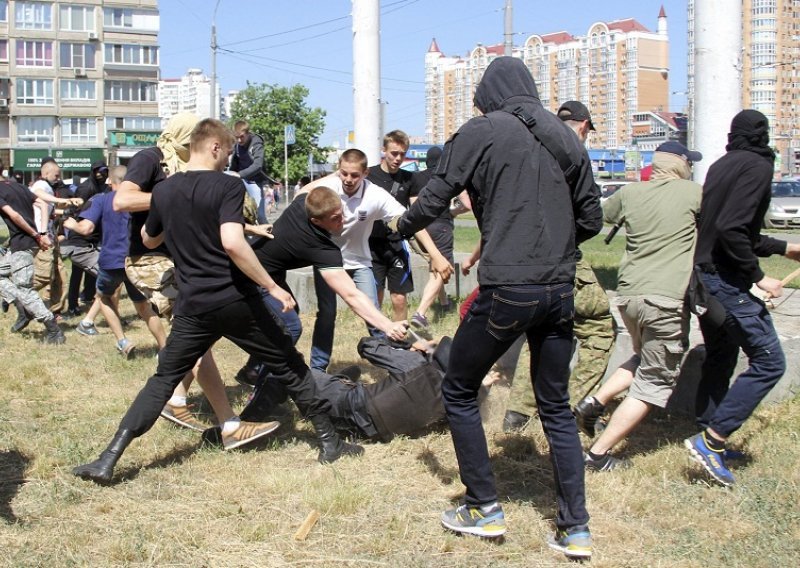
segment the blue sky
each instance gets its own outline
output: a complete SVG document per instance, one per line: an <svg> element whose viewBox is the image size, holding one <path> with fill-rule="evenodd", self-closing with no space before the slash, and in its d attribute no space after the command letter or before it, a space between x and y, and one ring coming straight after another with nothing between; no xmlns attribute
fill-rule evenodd
<svg viewBox="0 0 800 568"><path fill-rule="evenodd" d="M343 143L352 125L352 65L351 0L220 0L216 18L218 45L217 72L223 92L245 87L247 82L287 85L301 83L310 88L309 104L327 110L326 129L319 143L324 144ZM424 136L424 56L434 36L445 55L464 55L479 42L488 45L503 42L503 0L381 0L381 52L382 98L387 101L386 128L400 128L412 135ZM528 35L563 31L584 36L592 23L632 17L654 32L660 7L664 6L668 19L670 43L670 92L670 110L683 111L686 103L686 0L604 0L600 2L577 0L513 0L515 44L521 44ZM216 0L162 0L159 4L161 15L161 77L175 79L194 66L210 73L210 29Z"/></svg>

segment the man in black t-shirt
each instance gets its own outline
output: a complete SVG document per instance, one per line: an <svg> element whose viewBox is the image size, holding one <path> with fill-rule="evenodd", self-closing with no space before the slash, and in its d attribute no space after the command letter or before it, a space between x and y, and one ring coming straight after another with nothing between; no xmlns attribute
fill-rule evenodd
<svg viewBox="0 0 800 568"><path fill-rule="evenodd" d="M33 319L42 322L47 331L45 341L49 343L58 344L65 342L64 334L56 323L54 315L49 311L40 297L33 289L34 257L39 250L47 250L51 245L48 235L37 231L34 219L34 204L37 200L36 196L25 187L17 182L0 178L0 213L9 229L9 244L8 251L0 257L0 294L5 301L15 304L20 314L20 318L12 328L12 332L20 331ZM4 168L0 161L0 172ZM46 205L42 208L46 211Z"/></svg>
<svg viewBox="0 0 800 568"><path fill-rule="evenodd" d="M150 248L167 243L175 261L179 295L175 305L173 325L167 345L160 355L156 374L150 378L129 409L110 445L95 462L77 467L72 472L78 476L100 482L110 481L116 462L130 442L151 428L176 386L195 363L220 337L225 337L264 362L276 380L286 387L301 413L313 423L322 447L318 459L325 464L343 456L363 453L363 448L343 442L336 433L328 415L329 405L318 397L310 371L292 344L292 340L264 305L259 293L260 285L288 311L295 305L291 295L277 286L260 264L244 236L243 204L245 191L240 181L222 173L233 146L233 135L220 121L207 119L200 122L191 134L191 156L185 172L175 174L155 188L142 242ZM232 415L221 427L223 447L230 449L267 435L280 425L276 422L260 424L242 422Z"/></svg>
<svg viewBox="0 0 800 568"><path fill-rule="evenodd" d="M352 310L369 324L380 330L392 339L399 341L405 337L406 327L403 322L394 322L385 317L368 296L359 290L343 266L341 249L330 238L342 232L344 222L341 199L336 192L327 187L319 186L306 193L299 195L276 222L273 228L274 238L255 243L256 255L262 265L280 287L289 290L286 280L287 270L312 266L318 271L326 284L350 306ZM283 321L296 343L303 329L296 311L282 312L275 299L264 293L264 301ZM237 374L238 381L252 384L258 373L256 359L252 358ZM254 394L253 400L258 399L258 393ZM247 409L241 414L246 415Z"/></svg>
<svg viewBox="0 0 800 568"><path fill-rule="evenodd" d="M379 305L382 304L385 287L389 289L395 321L407 320L407 302L406 295L414 290L410 262L410 252L407 244L400 235L388 229L383 221L376 221L369 242L372 258L372 266L377 288ZM408 209L410 202L410 192L412 181L412 173L401 169L409 144L408 136L400 130L395 130L385 135L383 142L383 157L380 164L370 168L367 179L374 184L381 187L391 194L402 205Z"/></svg>

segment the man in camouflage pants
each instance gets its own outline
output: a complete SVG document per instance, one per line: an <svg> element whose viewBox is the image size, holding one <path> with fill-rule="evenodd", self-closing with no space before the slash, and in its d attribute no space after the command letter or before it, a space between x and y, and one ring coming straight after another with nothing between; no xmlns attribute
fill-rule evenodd
<svg viewBox="0 0 800 568"><path fill-rule="evenodd" d="M599 383L604 375L615 343L616 333L607 295L600 285L590 264L581 256L576 265L574 337L578 340L578 360L571 374L569 388L572 400L577 402ZM528 381L514 381L504 421L504 430L510 431L522 428L534 413L536 405L531 385ZM559 108L557 115L573 129L582 142L586 141L589 131L594 129L588 110L583 104L577 101L568 101ZM522 343L517 341L498 362L498 371L512 379Z"/></svg>

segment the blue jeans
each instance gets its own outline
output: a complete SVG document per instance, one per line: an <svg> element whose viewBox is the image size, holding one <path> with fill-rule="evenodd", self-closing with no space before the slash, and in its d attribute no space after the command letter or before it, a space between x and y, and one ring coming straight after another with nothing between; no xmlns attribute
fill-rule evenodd
<svg viewBox="0 0 800 568"><path fill-rule="evenodd" d="M314 269L314 283L318 306L317 315L313 331L310 364L311 368L326 371L330 361L333 347L335 323L337 308L337 296L325 282L319 271ZM366 267L347 270L357 288L369 297L375 305L379 309L375 280L371 268ZM368 325L369 334L373 336L383 335L377 330Z"/></svg>
<svg viewBox="0 0 800 568"><path fill-rule="evenodd" d="M244 181L247 194L255 201L257 209L257 219L260 224L268 223L265 207L265 201L263 197L263 190L257 183Z"/></svg>
<svg viewBox="0 0 800 568"><path fill-rule="evenodd" d="M477 400L477 396L482 380L493 364L522 334L526 335L531 354L531 379L544 431L549 443L558 503L557 527L567 528L588 523L589 517L585 507L584 467L582 450L574 417L570 409L568 388L569 366L572 349L574 307L573 284L565 283L549 285L525 285L481 287L479 294L456 332L442 389L443 398L459 465L462 483L467 487L466 502L473 505L490 503L498 498Z"/></svg>
<svg viewBox="0 0 800 568"><path fill-rule="evenodd" d="M709 427L726 438L740 428L758 405L785 373L786 365L785 357L771 318L764 304L746 290L750 287L724 274L704 273L703 280L707 289L726 309L726 318L722 328L716 328L701 320L701 329L705 343L706 354L696 400L696 416L699 425L704 428ZM749 367L730 384L740 349L748 356Z"/></svg>

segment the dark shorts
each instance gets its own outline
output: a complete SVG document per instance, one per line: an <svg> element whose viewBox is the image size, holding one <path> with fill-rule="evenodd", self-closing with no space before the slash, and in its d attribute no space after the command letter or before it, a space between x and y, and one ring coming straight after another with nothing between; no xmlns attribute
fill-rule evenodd
<svg viewBox="0 0 800 568"><path fill-rule="evenodd" d="M147 299L130 281L126 275L124 268L114 269L107 270L100 268L97 277L97 292L104 296L112 296L120 285L124 284L129 298L133 303L138 303L147 301Z"/></svg>
<svg viewBox="0 0 800 568"><path fill-rule="evenodd" d="M411 271L410 258L410 252L405 241L371 240L370 245L372 256L372 269L378 290L388 288L391 293L406 294L414 290Z"/></svg>
<svg viewBox="0 0 800 568"><path fill-rule="evenodd" d="M426 229L438 250L452 265L454 262L454 224L452 220L435 219Z"/></svg>

